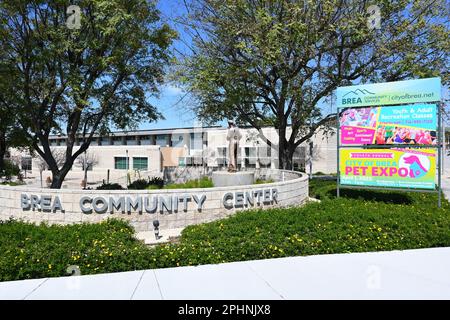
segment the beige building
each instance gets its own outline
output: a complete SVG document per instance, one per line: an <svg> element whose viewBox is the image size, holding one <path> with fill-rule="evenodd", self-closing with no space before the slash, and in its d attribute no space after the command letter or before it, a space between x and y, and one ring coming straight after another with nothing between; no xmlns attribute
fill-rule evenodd
<svg viewBox="0 0 450 320"><path fill-rule="evenodd" d="M152 176L160 176L165 168L174 167L204 166L214 168L219 168L227 166L227 143L226 138L227 128L217 127L195 128L187 128L115 132L109 136L95 136L86 154L80 155L66 180L81 181L84 175L84 158L88 162L89 181L100 181L105 180L109 177L110 181L124 182L129 171L133 178ZM327 136L318 132L311 140L313 148L311 157L310 142L299 146L294 156L294 170L330 173L336 172L336 135ZM255 128L240 128L242 135L239 146L238 155L238 165L241 169L248 168L278 168L278 152L276 143L269 148ZM10 153L10 158L20 165L26 175L38 177L45 164L39 157L32 158L25 153L12 149ZM62 136L50 136L50 144L56 158L65 150L66 137ZM262 134L274 143L278 142L278 132L273 128L267 127L262 129ZM43 173L44 179L52 174L44 169ZM80 145L81 141L77 141L75 145Z"/></svg>

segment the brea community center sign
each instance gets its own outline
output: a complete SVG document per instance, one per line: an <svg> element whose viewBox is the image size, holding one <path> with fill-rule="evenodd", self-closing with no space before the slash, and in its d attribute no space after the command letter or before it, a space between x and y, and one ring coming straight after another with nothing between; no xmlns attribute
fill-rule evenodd
<svg viewBox="0 0 450 320"><path fill-rule="evenodd" d="M440 204L440 167L442 139L441 134L441 121L439 105L441 97L441 85L440 78L424 79L343 87L337 88L338 116L338 140L337 144L338 174L338 197L340 187L353 186L392 188L435 191L439 192L439 206ZM438 181L436 185L436 175Z"/></svg>
<svg viewBox="0 0 450 320"><path fill-rule="evenodd" d="M141 214L144 213L169 213L184 212L188 211L188 205L190 202L194 203L198 212L201 212L207 200L207 194L180 194L169 195L158 195L114 196L99 196L95 197L89 196L82 196L79 201L79 207L81 212L85 214L97 213L99 214L108 213L112 214L115 213L130 214L134 212ZM275 187L255 190L228 192L223 194L222 199L223 207L228 209L265 204L270 204L277 202L278 191ZM20 201L22 210L42 211L50 212L65 211L59 196L42 195L28 194L22 193Z"/></svg>

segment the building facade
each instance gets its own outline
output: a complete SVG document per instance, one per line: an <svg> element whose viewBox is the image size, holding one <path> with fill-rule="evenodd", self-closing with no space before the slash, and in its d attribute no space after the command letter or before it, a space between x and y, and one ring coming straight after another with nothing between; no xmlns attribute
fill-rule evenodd
<svg viewBox="0 0 450 320"><path fill-rule="evenodd" d="M228 145L226 139L227 128L219 127L191 127L185 128L115 132L108 136L95 136L87 152L78 158L67 178L72 179L80 179L83 175L85 163L89 172L90 180L102 181L107 178L111 181L120 181L126 177L127 172L131 172L134 178L161 175L165 168L172 167L185 167L200 166L219 169L228 165L227 150ZM278 132L272 127L266 127L262 129L262 134L274 144L269 147L256 129L244 127L240 128L242 135L239 146L238 155L238 167L242 170L250 168L278 168ZM316 172L331 173L336 172L336 135L328 135L318 132L309 142L299 146L294 155L294 169L307 172ZM38 157L33 157L21 151L13 149L9 151L11 160L20 165L25 175L38 177L42 171L44 179L52 174L45 169L45 163ZM56 158L65 150L66 136L50 136L50 145ZM75 145L80 145L82 141L77 140ZM291 135L288 129L287 135Z"/></svg>

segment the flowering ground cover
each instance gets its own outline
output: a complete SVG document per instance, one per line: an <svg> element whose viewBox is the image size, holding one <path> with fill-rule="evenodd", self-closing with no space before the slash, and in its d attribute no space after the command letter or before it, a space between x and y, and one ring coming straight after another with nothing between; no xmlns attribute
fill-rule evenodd
<svg viewBox="0 0 450 320"><path fill-rule="evenodd" d="M215 263L303 255L394 250L433 247L450 246L450 204L444 200L442 209L437 209L437 194L412 193L366 190L342 190L340 199L335 198L335 181L312 180L310 184L310 195L321 199L321 203L311 203L299 208L262 210L252 210L239 213L229 218L210 223L187 227L183 232L179 242L149 248L134 237L134 229L125 222L113 219L97 224L84 224L65 226L34 225L18 221L5 221L0 224L0 281L67 275L68 266L78 266L82 274L88 274Z"/></svg>

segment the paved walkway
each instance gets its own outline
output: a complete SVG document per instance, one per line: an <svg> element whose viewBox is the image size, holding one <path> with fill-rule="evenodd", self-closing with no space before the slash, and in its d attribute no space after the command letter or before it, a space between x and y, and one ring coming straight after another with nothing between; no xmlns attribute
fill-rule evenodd
<svg viewBox="0 0 450 320"><path fill-rule="evenodd" d="M371 253L359 253L295 257L192 267L184 267L71 277L53 278L6 282L0 283L0 299L187 299L330 299L450 299L450 247L425 249Z"/></svg>

